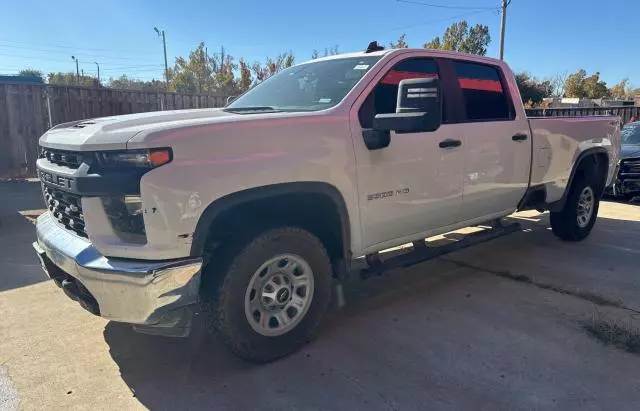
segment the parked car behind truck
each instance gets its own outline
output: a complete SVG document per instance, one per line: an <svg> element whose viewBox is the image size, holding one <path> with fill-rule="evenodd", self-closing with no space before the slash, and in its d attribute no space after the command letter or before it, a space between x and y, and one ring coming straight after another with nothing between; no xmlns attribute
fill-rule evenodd
<svg viewBox="0 0 640 411"><path fill-rule="evenodd" d="M365 52L326 57L291 67L261 83L223 109L170 111L101 118L58 125L40 137L42 152L37 165L49 211L38 218L35 248L49 276L70 296L91 312L111 320L133 324L138 331L185 337L192 326L193 312L200 311L208 320L208 325L233 352L245 359L258 362L272 361L299 349L313 334L329 304L333 278L344 279L353 259L426 237L504 217L520 209L550 210L553 233L564 241L579 241L588 236L595 222L602 189L612 182L619 155L619 123L616 117L526 118L512 71L504 62L484 57L425 49L381 50L373 44Z"/></svg>
<svg viewBox="0 0 640 411"><path fill-rule="evenodd" d="M608 189L608 193L625 201L630 201L635 197L640 195L640 122L632 122L625 125L621 132L621 146L620 161L617 174L612 185Z"/></svg>

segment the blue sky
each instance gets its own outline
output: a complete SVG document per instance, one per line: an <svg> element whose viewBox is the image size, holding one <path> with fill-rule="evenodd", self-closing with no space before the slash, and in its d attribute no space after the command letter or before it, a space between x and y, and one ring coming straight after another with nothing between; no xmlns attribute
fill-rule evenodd
<svg viewBox="0 0 640 411"><path fill-rule="evenodd" d="M71 55L76 55L85 74L95 75L98 60L102 78L115 77L123 73L142 79L161 78L163 71L162 43L153 30L154 25L166 30L169 65L177 55L185 55L201 41L205 41L211 54L223 44L231 55L253 61L291 50L299 62L309 59L313 49L323 50L337 44L341 52L362 50L371 39L387 43L405 32L410 46L418 47L436 35L441 35L449 24L460 19L488 25L492 38L488 54L495 57L498 53L500 17L496 10L501 0L414 0L454 8L430 7L391 0L329 0L315 1L273 0L269 1L215 0L150 0L64 1L10 0L2 4L0 18L0 73L14 73L26 66L47 72L75 70ZM610 85L627 76L636 87L640 87L640 56L637 52L637 29L640 16L640 0L513 0L507 12L508 20L504 57L516 71L528 71L537 77L547 77L584 68L590 73L597 70ZM471 8L496 8L491 10Z"/></svg>

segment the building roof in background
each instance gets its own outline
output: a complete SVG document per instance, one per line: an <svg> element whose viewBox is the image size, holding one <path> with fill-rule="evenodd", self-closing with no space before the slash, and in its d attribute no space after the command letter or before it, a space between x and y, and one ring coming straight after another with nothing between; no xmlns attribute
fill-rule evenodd
<svg viewBox="0 0 640 411"><path fill-rule="evenodd" d="M41 77L31 76L7 75L0 75L0 84L44 84L44 83Z"/></svg>

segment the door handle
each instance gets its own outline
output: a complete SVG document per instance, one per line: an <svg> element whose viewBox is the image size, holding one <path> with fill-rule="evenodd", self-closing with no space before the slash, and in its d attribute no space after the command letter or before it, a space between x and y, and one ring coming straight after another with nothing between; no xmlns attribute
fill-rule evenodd
<svg viewBox="0 0 640 411"><path fill-rule="evenodd" d="M462 142L459 140L447 139L440 142L439 143L439 147L442 148L449 148L458 147L462 145Z"/></svg>
<svg viewBox="0 0 640 411"><path fill-rule="evenodd" d="M517 134L513 136L512 135L512 140L515 141L523 141L527 139L528 137L528 135L524 134Z"/></svg>

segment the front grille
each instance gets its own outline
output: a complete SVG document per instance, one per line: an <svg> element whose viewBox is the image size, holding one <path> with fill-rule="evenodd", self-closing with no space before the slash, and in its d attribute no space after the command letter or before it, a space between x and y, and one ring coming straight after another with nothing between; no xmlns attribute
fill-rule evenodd
<svg viewBox="0 0 640 411"><path fill-rule="evenodd" d="M635 158L631 159L625 159L621 161L620 169L621 173L626 174L640 174L640 158Z"/></svg>
<svg viewBox="0 0 640 411"><path fill-rule="evenodd" d="M45 158L54 164L66 166L73 169L76 169L92 154L86 153L69 151L45 148L41 148L40 158Z"/></svg>
<svg viewBox="0 0 640 411"><path fill-rule="evenodd" d="M47 186L43 186L43 191L46 205L56 220L67 229L82 237L87 237L85 229L85 223L81 203L81 197Z"/></svg>

